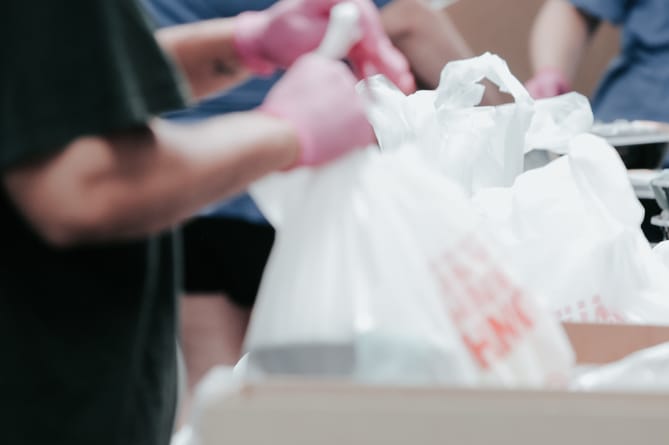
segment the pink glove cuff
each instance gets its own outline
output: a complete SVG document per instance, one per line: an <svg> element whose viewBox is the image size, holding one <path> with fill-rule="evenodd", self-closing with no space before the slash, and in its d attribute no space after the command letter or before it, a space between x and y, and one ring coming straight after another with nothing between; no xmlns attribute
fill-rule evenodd
<svg viewBox="0 0 669 445"><path fill-rule="evenodd" d="M257 74L264 75L269 75L273 73L277 67L266 59L263 55L259 45L269 21L267 14L255 11L249 11L238 15L235 19L234 26L233 45L244 66Z"/></svg>
<svg viewBox="0 0 669 445"><path fill-rule="evenodd" d="M550 67L545 67L538 71L534 78L537 82L552 84L556 90L556 94L559 95L572 91L572 88L568 79L561 69Z"/></svg>
<svg viewBox="0 0 669 445"><path fill-rule="evenodd" d="M557 96L571 91L571 87L567 78L561 70L553 67L546 67L539 70L536 75L525 84L525 86L532 97L536 99L543 99Z"/></svg>
<svg viewBox="0 0 669 445"><path fill-rule="evenodd" d="M293 167L321 165L341 156L354 149L367 146L374 140L374 134L366 117L364 104L355 91L356 79L344 64L317 54L308 54L298 59L267 95L259 111L286 121L293 126L299 147L299 154Z"/></svg>

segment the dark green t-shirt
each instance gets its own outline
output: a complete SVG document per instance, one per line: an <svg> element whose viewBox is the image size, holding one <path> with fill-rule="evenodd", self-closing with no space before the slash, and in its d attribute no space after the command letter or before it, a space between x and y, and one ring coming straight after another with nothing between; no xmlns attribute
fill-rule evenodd
<svg viewBox="0 0 669 445"><path fill-rule="evenodd" d="M174 414L176 391L175 339L175 298L179 257L172 233L129 242L64 249L51 248L29 227L0 186L0 443L15 445L165 445L169 442ZM153 114L183 106L182 95L172 69L159 49L137 5L131 0L6 0L0 20L0 174L56 153L74 138L143 126Z"/></svg>

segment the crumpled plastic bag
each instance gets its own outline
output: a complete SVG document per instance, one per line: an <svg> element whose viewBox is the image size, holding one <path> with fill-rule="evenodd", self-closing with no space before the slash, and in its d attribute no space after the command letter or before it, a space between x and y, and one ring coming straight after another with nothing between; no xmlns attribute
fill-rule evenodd
<svg viewBox="0 0 669 445"><path fill-rule="evenodd" d="M173 435L170 445L197 445L217 443L218 430L220 423L220 415L219 411L222 407L221 401L231 396L238 394L244 383L244 376L240 366L231 367L219 365L208 371L195 388L191 409L186 423Z"/></svg>
<svg viewBox="0 0 669 445"><path fill-rule="evenodd" d="M669 343L665 343L636 352L617 362L593 369L582 374L575 378L571 385L571 389L579 391L588 391L597 392L614 391L651 392L655 393L662 392L669 392Z"/></svg>
<svg viewBox="0 0 669 445"><path fill-rule="evenodd" d="M519 176L512 187L484 190L475 196L473 202L489 225L494 227L510 253L510 259L522 275L523 283L545 298L545 302L563 321L647 323L669 324L669 274L657 255L653 253L640 228L643 210L627 178L625 167L616 151L602 139L591 135L582 135L570 140L567 155L542 168L527 172Z"/></svg>
<svg viewBox="0 0 669 445"><path fill-rule="evenodd" d="M459 186L435 172L413 145L385 154L373 148L357 152L325 167L277 174L252 185L251 194L277 231L275 244L266 267L246 339L247 371L250 377L282 374L346 378L371 383L539 386L566 382L574 356L561 327L516 280L491 236L477 230L477 216Z"/></svg>
<svg viewBox="0 0 669 445"><path fill-rule="evenodd" d="M538 101L533 100L519 81L512 75L504 61L496 55L487 53L475 58L451 62L443 69L437 90L421 90L407 97L380 75L360 83L359 87L364 96L374 98L369 111L369 116L382 150L393 150L407 143L413 143L439 171L462 186L469 196L484 188L509 186L524 169L524 155L534 149L549 149L563 154L569 140L574 136L588 130L592 125L593 117L587 98L576 93ZM478 106L484 94L484 86L479 83L485 77L513 96L515 103L498 106Z"/></svg>
<svg viewBox="0 0 669 445"><path fill-rule="evenodd" d="M657 244L653 249L653 251L662 262L667 268L669 273L669 241L664 241Z"/></svg>
<svg viewBox="0 0 669 445"><path fill-rule="evenodd" d="M603 140L587 134L594 122L587 98L575 93L534 102L502 60L490 53L476 58L449 63L443 70L440 84L436 91L421 91L406 97L382 79L373 79L361 87L375 100L370 112L370 118L383 150L394 150L399 143L414 142L425 158L439 173L461 185L468 193L482 218L481 227L490 230L507 249L509 259L525 283L564 321L669 323L669 277L658 256L653 254L640 229L643 211L628 180L625 168L616 151ZM497 107L477 107L485 90L479 82L484 76L514 97L516 103ZM522 172L523 158L528 151L539 148L567 155L541 168Z"/></svg>

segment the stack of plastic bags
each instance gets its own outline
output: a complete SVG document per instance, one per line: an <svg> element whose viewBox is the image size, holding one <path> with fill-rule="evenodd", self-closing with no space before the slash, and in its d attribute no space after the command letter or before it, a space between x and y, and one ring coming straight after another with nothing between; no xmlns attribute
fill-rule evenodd
<svg viewBox="0 0 669 445"><path fill-rule="evenodd" d="M486 53L478 58L450 63L443 69L440 87L433 91L420 91L407 97L380 76L360 84L362 95L373 100L368 111L382 150L371 147L324 168L277 174L254 185L252 194L277 231L277 240L265 272L246 343L249 375L286 374L348 377L359 381L467 385L540 386L567 379L573 359L557 320L662 323L669 321L669 275L659 257L653 254L640 229L642 212L616 151L602 140L587 134L593 119L587 99L575 93L544 101L534 101L500 58ZM514 97L514 103L496 107L477 106L483 95L482 78L487 78ZM523 172L524 154L538 147L566 155L542 168Z"/></svg>
<svg viewBox="0 0 669 445"><path fill-rule="evenodd" d="M447 68L444 81L459 93L451 101L443 91L420 92L408 99L396 90L391 94L377 86L392 88L379 80L370 80L368 96L377 99L370 112L383 152L372 146L329 166L275 175L254 185L250 192L278 233L263 279L246 342L249 375L288 374L344 377L372 383L399 383L522 386L566 385L573 361L571 350L559 324L510 264L495 232L486 229L470 197L473 191L496 185L510 185L521 171L526 134L535 112L529 96L509 72L504 79L515 82L518 98L523 94L525 101L507 107L474 109L470 104L481 99L477 84L466 87L467 76L451 76ZM490 160L484 166L476 166L476 158ZM460 63L465 69L483 59ZM506 73L492 70L487 75L504 77ZM489 131L473 126L480 121ZM468 150L443 150L458 146Z"/></svg>
<svg viewBox="0 0 669 445"><path fill-rule="evenodd" d="M669 323L668 244L653 253L640 228L643 213L616 150L589 133L593 118L587 99L577 93L534 102L500 58L489 54L445 66L438 90L420 91L407 97L380 76L359 84L365 98L373 98L368 111L380 145L361 150L326 167L276 174L255 184L250 192L278 233L265 271L245 344L246 355L234 371L222 368L212 372L199 389L193 417L196 427L200 409L250 379L279 375L343 378L366 383L522 387L559 387L580 390L667 389L668 344L639 352L620 362L586 372L572 379L574 357L559 321ZM477 107L483 95L482 78L487 78L513 96L515 103L496 107ZM535 148L564 155L541 168L524 172L524 156ZM189 445L198 443L187 427L181 436Z"/></svg>
<svg viewBox="0 0 669 445"><path fill-rule="evenodd" d="M616 151L603 140L586 133L592 124L592 115L586 98L574 93L547 100L534 102L499 57L488 54L476 59L456 62L445 66L439 89L406 97L379 77L368 86L376 102L370 115L383 149L391 151L401 145L397 141L415 140L424 154L442 174L458 183L469 193L485 227L493 232L506 249L506 254L524 284L543 300L560 319L571 321L669 324L669 275L661 258L653 253L640 228L643 210L630 185L625 168ZM485 76L512 94L516 103L499 107L477 107L483 92L479 82ZM546 149L566 155L541 168L522 173L524 154L533 149Z"/></svg>

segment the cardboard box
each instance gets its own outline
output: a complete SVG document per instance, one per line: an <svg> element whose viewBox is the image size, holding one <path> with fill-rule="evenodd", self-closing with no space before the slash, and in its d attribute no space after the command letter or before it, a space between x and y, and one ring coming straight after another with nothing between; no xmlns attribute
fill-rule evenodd
<svg viewBox="0 0 669 445"><path fill-rule="evenodd" d="M229 395L220 403L211 406L202 413L201 445L253 444L328 445L358 444L363 445L491 445L504 444L527 445L644 445L669 443L669 397L655 394L596 394L538 391L521 391L389 388L300 382L292 384L272 383L246 387Z"/></svg>
<svg viewBox="0 0 669 445"><path fill-rule="evenodd" d="M379 387L337 382L278 381L221 389L201 411L197 428L201 445L245 444L252 445L342 445L346 444L375 445L494 445L503 444L526 445L601 445L669 444L669 394L587 393L552 391ZM669 341L669 327L602 325L566 323L565 327L580 363L597 364L617 360L634 351Z"/></svg>
<svg viewBox="0 0 669 445"><path fill-rule="evenodd" d="M563 325L575 352L577 364L604 364L619 360L636 351L658 345L669 341L669 326L609 325L578 323L564 323ZM667 437L667 444L669 445L669 437Z"/></svg>

